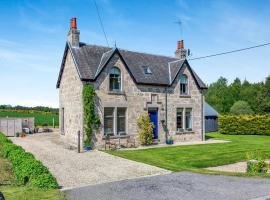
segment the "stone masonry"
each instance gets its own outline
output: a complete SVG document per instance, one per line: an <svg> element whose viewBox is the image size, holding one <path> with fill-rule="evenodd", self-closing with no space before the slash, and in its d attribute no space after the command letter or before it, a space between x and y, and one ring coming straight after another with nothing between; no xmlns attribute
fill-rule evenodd
<svg viewBox="0 0 270 200"><path fill-rule="evenodd" d="M80 79L74 63L73 59L69 50L66 57L64 70L63 72L59 89L59 116L60 130L63 137L66 141L72 145L77 145L78 139L77 132L79 131L83 134L83 114L82 99L83 83Z"/></svg>

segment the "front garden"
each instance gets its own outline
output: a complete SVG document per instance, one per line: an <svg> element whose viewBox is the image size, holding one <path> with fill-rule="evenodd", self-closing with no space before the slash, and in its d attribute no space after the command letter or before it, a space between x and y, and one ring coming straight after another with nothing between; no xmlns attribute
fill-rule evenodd
<svg viewBox="0 0 270 200"><path fill-rule="evenodd" d="M178 146L150 149L122 151L109 151L110 154L137 161L152 165L170 170L175 172L184 170L198 172L209 173L213 173L204 168L218 166L235 163L241 161L247 160L247 154L250 154L252 152L259 152L262 158L270 158L270 136L244 135L226 135L218 133L212 133L207 135L208 139L210 137L216 139L230 140L231 142L226 143L212 144L208 144L184 146ZM217 173L223 173L221 172L214 172Z"/></svg>
<svg viewBox="0 0 270 200"><path fill-rule="evenodd" d="M2 134L0 132L0 190L4 195L6 199L42 199L55 200L64 199L64 196L57 189L58 185L55 179L49 171L40 161L36 160L32 154L26 152L20 147L14 144Z"/></svg>

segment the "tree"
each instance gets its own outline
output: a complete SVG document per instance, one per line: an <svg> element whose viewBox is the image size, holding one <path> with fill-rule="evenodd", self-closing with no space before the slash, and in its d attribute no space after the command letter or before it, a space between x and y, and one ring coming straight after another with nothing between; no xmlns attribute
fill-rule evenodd
<svg viewBox="0 0 270 200"><path fill-rule="evenodd" d="M242 100L235 102L231 108L230 110L230 114L234 115L249 114L254 114L253 110L251 109L249 105L246 101L240 101Z"/></svg>
<svg viewBox="0 0 270 200"><path fill-rule="evenodd" d="M227 82L227 79L223 77L220 77L217 81L211 84L210 85L207 92L205 96L206 101L216 109L219 113L223 114L227 114L229 112L231 105L230 101L231 96L230 98Z"/></svg>
<svg viewBox="0 0 270 200"><path fill-rule="evenodd" d="M258 95L257 99L258 109L259 112L262 113L267 114L265 113L270 113L270 74L266 79L265 83L262 86L262 88L259 94Z"/></svg>

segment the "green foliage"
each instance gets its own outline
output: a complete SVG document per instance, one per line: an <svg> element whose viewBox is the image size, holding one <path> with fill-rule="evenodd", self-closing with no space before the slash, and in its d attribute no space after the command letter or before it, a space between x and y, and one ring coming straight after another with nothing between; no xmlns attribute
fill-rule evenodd
<svg viewBox="0 0 270 200"><path fill-rule="evenodd" d="M6 158L11 161L16 179L19 184L23 184L24 185L29 184L36 187L43 188L57 188L58 186L56 179L55 179L49 171L48 168L43 165L40 161L36 160L32 154L24 151L24 149L14 144L9 140L2 134L0 132L0 155Z"/></svg>
<svg viewBox="0 0 270 200"><path fill-rule="evenodd" d="M270 135L270 119L268 116L262 115L247 115L229 116L223 115L225 116L219 116L219 132L223 134L250 135Z"/></svg>
<svg viewBox="0 0 270 200"><path fill-rule="evenodd" d="M95 112L95 104L94 99L96 95L95 91L92 85L88 83L84 85L83 92L83 101L84 121L84 132L86 136L84 143L85 146L91 146L92 142L92 137L94 130L98 129L98 128L100 125L100 121L99 117Z"/></svg>
<svg viewBox="0 0 270 200"><path fill-rule="evenodd" d="M153 138L153 130L154 126L153 122L151 122L150 118L148 114L149 113L145 113L141 115L138 120L137 123L139 130L139 138L142 145L145 145L152 144Z"/></svg>
<svg viewBox="0 0 270 200"><path fill-rule="evenodd" d="M267 173L268 167L270 166L268 166L263 158L263 157L260 152L256 151L252 151L254 152L248 152L247 155L247 161L248 159L247 166L247 172L251 174L256 174L261 173L259 174L263 173L263 174Z"/></svg>
<svg viewBox="0 0 270 200"><path fill-rule="evenodd" d="M243 115L254 114L253 110L252 110L249 105L246 101L242 101L240 100L236 102L235 102L231 108L230 110L230 114L235 115Z"/></svg>
<svg viewBox="0 0 270 200"><path fill-rule="evenodd" d="M229 114L231 108L235 102L240 101L246 101L254 112L257 114L265 114L270 112L270 75L266 79L265 83L261 82L257 83L250 83L246 80L242 82L237 77L230 85L225 77L221 77L215 82L209 85L208 89L205 96L205 100L212 106L221 114Z"/></svg>

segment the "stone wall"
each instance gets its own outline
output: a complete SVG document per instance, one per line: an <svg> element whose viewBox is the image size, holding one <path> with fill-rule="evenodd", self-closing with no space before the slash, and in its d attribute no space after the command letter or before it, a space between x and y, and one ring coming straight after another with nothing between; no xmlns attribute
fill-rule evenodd
<svg viewBox="0 0 270 200"><path fill-rule="evenodd" d="M165 120L165 87L159 86L136 85L134 81L121 60L116 54L114 57L101 73L94 85L97 95L96 101L97 109L101 119L101 129L96 133L95 138L97 147L100 147L104 145L104 141L102 138L104 137L103 122L104 121L103 116L104 107L127 107L127 113L126 117L127 125L126 129L128 135L137 135L138 132L137 127L137 118L143 113L148 111L148 108L158 108L158 137L161 143L165 143L165 130L160 120ZM202 95L195 82L188 68L185 65L182 69L179 75L176 79L171 88L168 88L168 128L170 135L172 135L175 141L202 140ZM181 133L182 134L176 132L176 109L181 107L182 108L192 108L193 121L192 119L193 129L191 132ZM108 73L111 67L116 66L121 70L122 80L123 94L109 94L109 78ZM184 97L180 96L179 76L182 72L188 76L189 84L189 95Z"/></svg>
<svg viewBox="0 0 270 200"><path fill-rule="evenodd" d="M78 141L77 132L79 131L83 134L83 115L82 98L83 84L78 75L78 73L71 54L69 49L65 61L65 66L63 71L59 89L59 121L60 125L59 129L64 139L69 143L73 145L77 145ZM64 124L61 118L64 117ZM63 117L63 113L62 109L64 109L64 115Z"/></svg>

